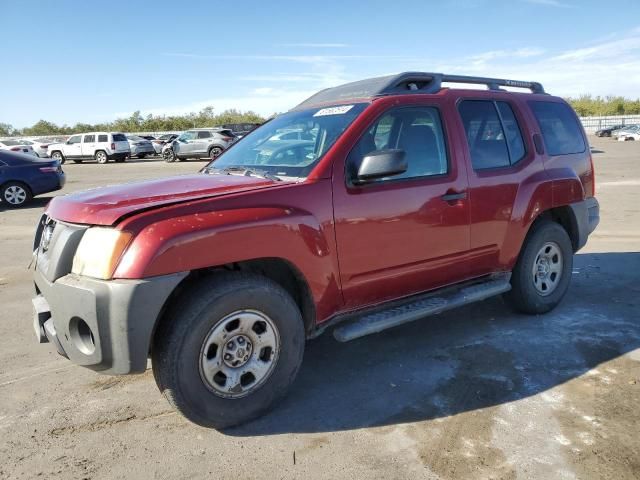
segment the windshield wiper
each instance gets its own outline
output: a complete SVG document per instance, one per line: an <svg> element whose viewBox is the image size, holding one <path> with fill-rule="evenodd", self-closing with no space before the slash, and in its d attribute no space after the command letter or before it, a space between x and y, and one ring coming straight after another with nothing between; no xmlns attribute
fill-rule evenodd
<svg viewBox="0 0 640 480"><path fill-rule="evenodd" d="M239 173L245 176L255 176L260 177L274 181L282 181L282 179L277 176L272 174L267 171L244 167L235 166L233 167L228 167L221 169L211 168L207 169L207 173L219 173L223 174L230 175L234 173Z"/></svg>

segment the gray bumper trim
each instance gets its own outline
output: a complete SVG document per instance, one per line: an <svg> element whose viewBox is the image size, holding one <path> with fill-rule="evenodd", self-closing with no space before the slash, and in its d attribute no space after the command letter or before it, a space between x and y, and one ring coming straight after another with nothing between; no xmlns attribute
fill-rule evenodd
<svg viewBox="0 0 640 480"><path fill-rule="evenodd" d="M186 272L138 280L100 280L69 274L50 283L36 268L34 279L37 287L50 306L52 320L47 322L45 333L49 339L55 334L55 343L73 363L110 374L142 373L146 368L152 333L159 315L168 297L178 284L187 276ZM90 327L95 347L89 354L86 348L78 348L77 333L72 330L77 321L71 319L81 319Z"/></svg>
<svg viewBox="0 0 640 480"><path fill-rule="evenodd" d="M577 240L576 251L580 249L586 244L588 237L595 229L599 223L600 218L599 213L599 203L595 197L591 197L579 202L569 205L573 212L575 220L575 227L577 235Z"/></svg>

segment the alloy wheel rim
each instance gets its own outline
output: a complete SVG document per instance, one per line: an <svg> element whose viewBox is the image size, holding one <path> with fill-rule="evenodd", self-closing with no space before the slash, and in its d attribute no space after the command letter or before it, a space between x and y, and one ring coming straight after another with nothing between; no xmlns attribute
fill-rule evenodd
<svg viewBox="0 0 640 480"><path fill-rule="evenodd" d="M240 398L248 395L263 385L272 373L278 360L280 340L278 331L273 321L262 312L255 310L242 310L231 313L217 322L207 335L201 348L199 365L201 378L209 390L222 398Z"/></svg>
<svg viewBox="0 0 640 480"><path fill-rule="evenodd" d="M21 187L16 185L12 185L5 190L4 195L4 200L13 205L19 205L25 202L27 195L26 191Z"/></svg>
<svg viewBox="0 0 640 480"><path fill-rule="evenodd" d="M533 285L539 295L543 296L547 296L553 293L557 288L562 277L563 269L563 259L562 252L558 244L554 242L546 242L540 249L537 254L532 268L532 272Z"/></svg>

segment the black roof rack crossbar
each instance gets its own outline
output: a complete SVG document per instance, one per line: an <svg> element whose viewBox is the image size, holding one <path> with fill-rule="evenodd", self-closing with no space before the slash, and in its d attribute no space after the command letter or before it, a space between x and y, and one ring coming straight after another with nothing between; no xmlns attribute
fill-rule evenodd
<svg viewBox="0 0 640 480"><path fill-rule="evenodd" d="M485 85L491 90L498 91L504 90L500 87L512 87L528 89L533 93L540 94L545 94L543 86L537 82L502 79L423 72L406 72L400 74L366 79L323 90L310 97L292 110L298 110L320 104L360 98L370 98L388 95L413 93L431 94L439 92L443 88L442 84L446 82L451 83Z"/></svg>
<svg viewBox="0 0 640 480"><path fill-rule="evenodd" d="M533 93L541 94L545 93L543 86L537 82L481 77L443 74L439 73L406 72L391 78L387 85L376 94L379 95L387 95L401 93L412 91L416 93L437 93L442 87L442 83L446 82L451 83L486 85L489 90L503 90L499 87L512 87L528 89Z"/></svg>

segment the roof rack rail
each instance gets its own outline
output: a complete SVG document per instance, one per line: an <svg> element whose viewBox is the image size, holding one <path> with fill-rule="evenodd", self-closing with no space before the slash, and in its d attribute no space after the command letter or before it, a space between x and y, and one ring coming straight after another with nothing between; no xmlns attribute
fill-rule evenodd
<svg viewBox="0 0 640 480"><path fill-rule="evenodd" d="M442 87L443 82L469 84L486 85L489 90L494 90L499 91L504 89L499 87L513 87L529 89L532 93L541 94L545 93L543 86L537 82L481 77L421 72L405 72L391 78L387 85L378 92L377 95L387 95L407 92L407 90L417 93L437 93Z"/></svg>
<svg viewBox="0 0 640 480"><path fill-rule="evenodd" d="M298 105L292 110L299 110L315 105L355 99L371 98L381 96L399 94L432 94L441 91L443 82L482 85L486 85L490 91L503 91L502 87L513 87L529 89L532 93L545 94L543 86L537 82L502 79L423 72L406 72L400 74L366 79L323 90L313 95Z"/></svg>

